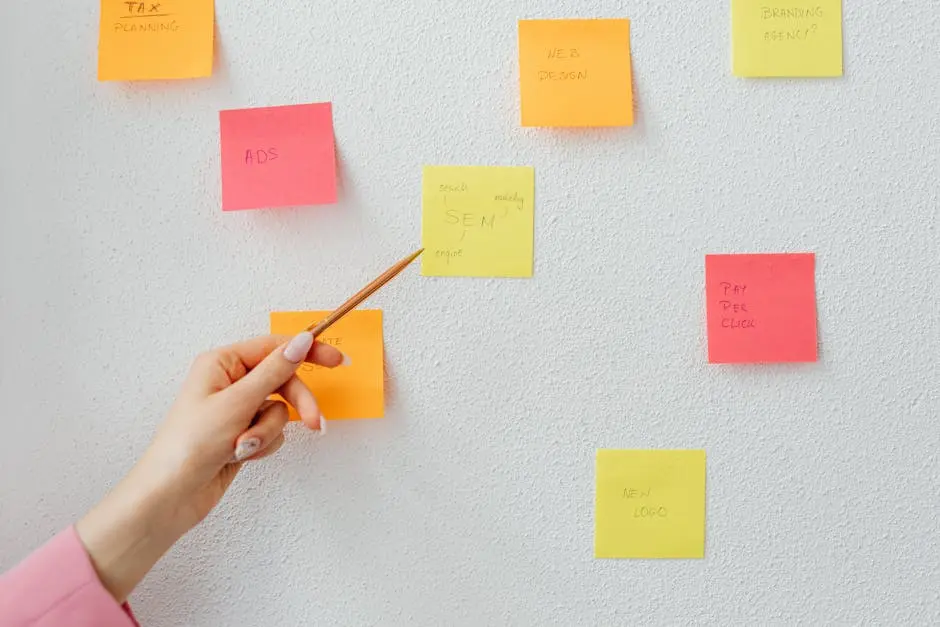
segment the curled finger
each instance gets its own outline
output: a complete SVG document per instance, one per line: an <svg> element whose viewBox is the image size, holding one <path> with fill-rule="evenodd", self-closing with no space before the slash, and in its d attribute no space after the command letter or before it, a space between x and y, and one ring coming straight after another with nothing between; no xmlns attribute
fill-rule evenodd
<svg viewBox="0 0 940 627"><path fill-rule="evenodd" d="M240 462L254 457L274 443L278 438L283 436L283 430L289 419L288 409L284 402L273 401L266 404L259 412L257 417L249 428L236 439L233 461Z"/></svg>

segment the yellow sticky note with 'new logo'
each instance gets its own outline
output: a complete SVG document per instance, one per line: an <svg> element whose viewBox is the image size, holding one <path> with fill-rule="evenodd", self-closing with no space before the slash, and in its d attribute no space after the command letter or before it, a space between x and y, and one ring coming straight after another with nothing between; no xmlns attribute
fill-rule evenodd
<svg viewBox="0 0 940 627"><path fill-rule="evenodd" d="M602 449L596 453L595 558L703 558L705 529L705 452L701 450L624 450Z"/></svg>
<svg viewBox="0 0 940 627"><path fill-rule="evenodd" d="M175 79L205 77L212 75L214 36L214 0L149 0L145 2L121 0L101 0L98 67L98 79L102 81L117 81Z"/></svg>
<svg viewBox="0 0 940 627"><path fill-rule="evenodd" d="M733 75L744 77L830 77L843 75L842 0L813 0L804 3L791 0L731 0Z"/></svg>

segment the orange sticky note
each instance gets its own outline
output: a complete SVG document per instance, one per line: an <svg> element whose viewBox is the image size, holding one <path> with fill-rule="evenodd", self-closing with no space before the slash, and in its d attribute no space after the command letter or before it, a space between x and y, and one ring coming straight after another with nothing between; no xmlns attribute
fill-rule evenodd
<svg viewBox="0 0 940 627"><path fill-rule="evenodd" d="M222 206L225 211L248 209L336 203L337 198L335 149L331 103L320 103L220 111L222 184Z"/></svg>
<svg viewBox="0 0 940 627"><path fill-rule="evenodd" d="M384 346L382 328L382 310L353 310L317 338L319 342L333 345L349 358L350 364L332 368L305 363L298 369L297 375L312 391L325 418L329 420L371 418L384 418ZM299 311L295 312L271 312L270 317L271 333L293 335L301 331L310 324L326 317L330 311ZM298 420L299 416L291 407L290 420Z"/></svg>
<svg viewBox="0 0 940 627"><path fill-rule="evenodd" d="M811 253L795 254L735 254L706 256L706 290L709 363L817 362L817 319L815 289L815 255Z"/></svg>
<svg viewBox="0 0 940 627"><path fill-rule="evenodd" d="M630 46L630 21L626 19L566 19L562 20L520 20L518 26L520 85L521 94L522 126L557 127L630 126L634 121Z"/></svg>
<svg viewBox="0 0 940 627"><path fill-rule="evenodd" d="M101 0L98 60L98 79L104 81L119 81L192 78L212 76L214 32L214 0L149 0L145 2L118 0Z"/></svg>

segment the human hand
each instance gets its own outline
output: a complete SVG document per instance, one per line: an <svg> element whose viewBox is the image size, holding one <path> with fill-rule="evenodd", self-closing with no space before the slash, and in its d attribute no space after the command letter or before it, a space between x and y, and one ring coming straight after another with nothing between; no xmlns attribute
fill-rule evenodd
<svg viewBox="0 0 940 627"><path fill-rule="evenodd" d="M288 409L281 401L268 401L269 396L277 392L295 408L305 424L322 434L326 426L311 391L294 375L303 360L329 367L339 366L345 358L340 351L328 345L314 342L311 333L301 333L292 339L282 336L264 336L202 354L194 363L178 397L144 455L117 488L75 526L103 582L120 603L171 545L208 515L222 497L245 461L273 454L283 443L283 429L288 420Z"/></svg>

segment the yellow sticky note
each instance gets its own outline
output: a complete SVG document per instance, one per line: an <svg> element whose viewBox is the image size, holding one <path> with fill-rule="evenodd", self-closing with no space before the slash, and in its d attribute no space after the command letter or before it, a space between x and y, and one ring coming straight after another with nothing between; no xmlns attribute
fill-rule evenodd
<svg viewBox="0 0 940 627"><path fill-rule="evenodd" d="M733 73L742 77L824 77L841 76L843 72L842 0L816 0L806 4L784 0L731 0Z"/></svg>
<svg viewBox="0 0 940 627"><path fill-rule="evenodd" d="M631 126L634 122L630 46L630 21L626 19L564 19L560 20L519 20L518 33L522 126L556 127Z"/></svg>
<svg viewBox="0 0 940 627"><path fill-rule="evenodd" d="M704 558L706 453L702 450L624 450L600 449L596 456L595 552L596 558Z"/></svg>
<svg viewBox="0 0 940 627"><path fill-rule="evenodd" d="M102 81L121 81L189 78L210 76L212 72L214 36L214 0L149 0L145 2L117 0L101 0L98 64L98 79Z"/></svg>
<svg viewBox="0 0 940 627"><path fill-rule="evenodd" d="M312 391L325 418L329 420L343 419L384 418L384 346L382 328L382 310L353 310L318 337L317 341L335 346L351 360L349 365L328 368L304 362L296 374ZM270 317L271 333L293 335L301 331L311 323L325 318L330 311L299 311L295 312L271 312ZM291 421L300 419L292 407L290 413Z"/></svg>
<svg viewBox="0 0 940 627"><path fill-rule="evenodd" d="M425 252L421 257L423 276L510 277L531 277L533 269L534 203L534 169L529 167L443 166L425 166L423 171L422 222L422 239Z"/></svg>

